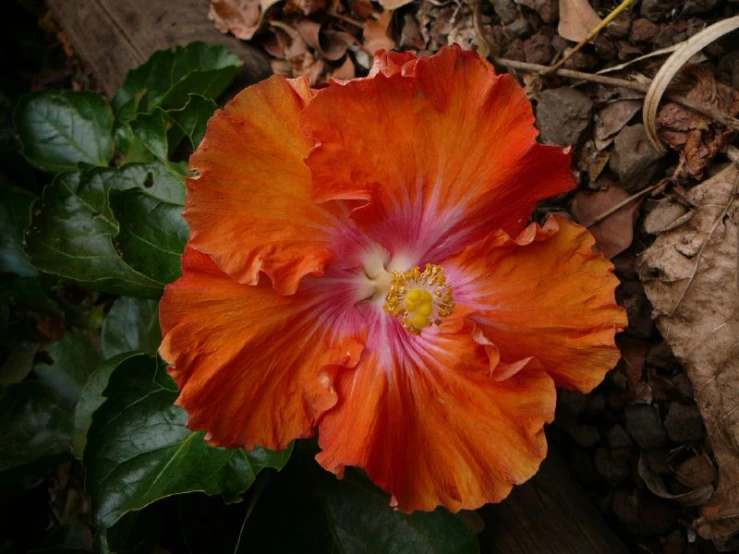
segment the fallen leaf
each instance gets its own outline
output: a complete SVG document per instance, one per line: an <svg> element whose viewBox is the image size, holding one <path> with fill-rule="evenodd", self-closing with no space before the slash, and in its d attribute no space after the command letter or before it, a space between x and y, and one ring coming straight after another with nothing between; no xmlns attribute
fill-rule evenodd
<svg viewBox="0 0 739 554"><path fill-rule="evenodd" d="M379 0L380 4L382 5L385 10L394 10L413 2L413 0Z"/></svg>
<svg viewBox="0 0 739 554"><path fill-rule="evenodd" d="M356 74L356 69L352 60L348 55L342 64L342 65L332 71L331 76L334 79L341 82L349 80L355 78Z"/></svg>
<svg viewBox="0 0 739 554"><path fill-rule="evenodd" d="M710 485L714 483L716 476L716 472L714 464L706 454L692 457L680 463L675 470L675 476L680 483L693 489Z"/></svg>
<svg viewBox="0 0 739 554"><path fill-rule="evenodd" d="M351 12L355 14L359 17L363 19L370 18L375 12L376 14L376 9L373 5L371 0L349 0L346 2Z"/></svg>
<svg viewBox="0 0 739 554"><path fill-rule="evenodd" d="M701 179L704 170L711 162L717 153L725 150L734 131L726 128L709 117L689 109L677 103L669 102L660 109L656 122L659 135L669 146L680 153L680 160L673 177L678 180ZM712 108L719 112L732 117L739 113L739 93L735 89L717 81L708 67L689 65L684 68L681 74L683 81L682 87L689 89L685 96L689 100L697 104Z"/></svg>
<svg viewBox="0 0 739 554"><path fill-rule="evenodd" d="M301 13L306 16L313 14L317 12L325 11L327 6L327 0L287 0L285 7L285 13Z"/></svg>
<svg viewBox="0 0 739 554"><path fill-rule="evenodd" d="M648 342L625 337L619 340L619 348L622 354L626 378L626 384L625 399L632 403L651 403L651 387L642 380L648 346Z"/></svg>
<svg viewBox="0 0 739 554"><path fill-rule="evenodd" d="M326 66L324 61L315 57L311 51L308 44L298 30L280 21L271 21L270 26L275 32L277 47L271 45L267 50L284 59L289 65L278 63L272 63L273 72L294 77L308 75L311 86L318 84L322 77Z"/></svg>
<svg viewBox="0 0 739 554"><path fill-rule="evenodd" d="M602 150L611 144L616 135L634 116L641 108L642 102L639 100L620 100L607 105L595 114L594 142L597 149Z"/></svg>
<svg viewBox="0 0 739 554"><path fill-rule="evenodd" d="M390 36L390 25L392 21L392 11L386 11L378 15L377 19L368 19L364 25L364 38L363 49L368 53L372 55L376 51L381 49L392 50L396 45Z"/></svg>
<svg viewBox="0 0 739 554"><path fill-rule="evenodd" d="M618 186L612 184L604 190L594 193L582 191L577 193L573 202L572 211L574 217L578 223L588 227L594 236L597 244L606 257L612 258L629 247L633 239L633 229L641 201L634 201L627 204L601 222L590 226L601 215L630 197L628 193Z"/></svg>
<svg viewBox="0 0 739 554"><path fill-rule="evenodd" d="M593 9L587 0L559 0L559 17L558 34L563 38L578 43L586 38L591 30L600 24L602 20Z"/></svg>
<svg viewBox="0 0 739 554"><path fill-rule="evenodd" d="M589 182L594 183L596 182L607 165L610 158L610 152L607 150L598 150L593 140L588 140L580 150L577 162L577 166L579 170L584 171L588 174Z"/></svg>
<svg viewBox="0 0 739 554"><path fill-rule="evenodd" d="M658 203L656 207L649 212L644 221L644 230L650 234L655 235L671 229L684 222L683 218L688 212L686 207L670 198L664 198Z"/></svg>
<svg viewBox="0 0 739 554"><path fill-rule="evenodd" d="M681 494L673 494L668 491L661 476L650 467L646 457L643 452L639 457L638 468L639 475L652 493L661 498L676 501L685 506L698 506L703 504L710 498L715 488L711 485L707 485L693 489L694 490Z"/></svg>
<svg viewBox="0 0 739 554"><path fill-rule="evenodd" d="M340 31L325 30L322 25L314 21L307 19L299 20L294 23L295 28L301 36L303 40L323 58L332 61L337 61L344 57L349 46L356 43L356 39L348 33Z"/></svg>
<svg viewBox="0 0 739 554"><path fill-rule="evenodd" d="M404 48L413 48L417 50L423 50L425 45L418 22L413 14L405 14L401 34L399 47Z"/></svg>
<svg viewBox="0 0 739 554"><path fill-rule="evenodd" d="M653 245L644 252L638 269L653 308L656 324L690 379L719 470L718 484L712 499L703 507L702 516L697 522L699 533L705 538L713 540L717 547L724 548L739 530L739 386L739 342L739 284L737 280L737 240L739 232L736 196L739 171L736 166L730 165L715 176L689 191L685 198L694 208L693 215L682 224L659 235Z"/></svg>
<svg viewBox="0 0 739 554"><path fill-rule="evenodd" d="M269 9L281 0L211 0L208 18L214 22L216 27L223 33L231 33L239 39L248 40L253 37L262 24L264 16Z"/></svg>

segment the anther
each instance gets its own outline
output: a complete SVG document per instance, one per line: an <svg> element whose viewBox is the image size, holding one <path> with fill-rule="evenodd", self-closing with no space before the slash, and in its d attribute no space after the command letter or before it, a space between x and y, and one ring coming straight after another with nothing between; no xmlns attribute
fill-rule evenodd
<svg viewBox="0 0 739 554"><path fill-rule="evenodd" d="M422 272L419 266L414 266L407 272L393 271L391 284L384 305L384 310L394 316L399 317L404 326L410 331L417 334L427 327L440 324L442 318L452 314L454 305L451 287L446 282L446 278L441 267L433 264L427 264Z"/></svg>

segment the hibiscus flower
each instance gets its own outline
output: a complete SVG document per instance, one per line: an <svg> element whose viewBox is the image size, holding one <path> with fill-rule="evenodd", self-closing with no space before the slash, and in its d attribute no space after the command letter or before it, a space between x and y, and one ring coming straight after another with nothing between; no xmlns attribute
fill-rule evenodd
<svg viewBox="0 0 739 554"><path fill-rule="evenodd" d="M377 53L371 76L311 90L306 79L289 80L277 75L241 92L210 120L204 140L192 157L185 213L192 234L183 258L182 277L167 287L159 309L164 338L160 351L181 391L178 401L189 413L190 428L207 431L207 441L226 447L285 449L292 440L318 434L320 465L341 477L346 466L357 466L392 496L392 504L402 511L431 510L440 505L455 511L498 501L535 473L547 450L543 427L554 418L555 385L589 392L619 360L613 337L626 323L624 312L613 300L617 279L587 230L561 217L550 217L544 225L527 224L536 201L574 189L568 149L537 144L532 108L520 86L509 75L496 75L491 65L475 53L446 47L434 56L418 58L409 53Z"/></svg>

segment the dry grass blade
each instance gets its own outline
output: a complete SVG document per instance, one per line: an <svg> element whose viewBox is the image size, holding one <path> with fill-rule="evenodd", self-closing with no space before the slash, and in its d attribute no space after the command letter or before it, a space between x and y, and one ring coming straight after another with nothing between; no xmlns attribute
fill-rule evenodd
<svg viewBox="0 0 739 554"><path fill-rule="evenodd" d="M635 0L623 0L606 18L601 21L592 20L594 24L591 29L578 43L575 47L571 50L558 62L552 66L549 71L555 71L560 68L576 53L584 47L588 42L596 37L607 25L613 21L630 6L634 3ZM562 34L563 13L562 10L563 3L560 1L560 26L558 29L559 34L565 38L569 38ZM580 2L571 5L582 6ZM592 12L592 9L586 1L585 3ZM582 16L582 12L578 12L578 16ZM568 3L564 1L564 6Z"/></svg>
<svg viewBox="0 0 739 554"><path fill-rule="evenodd" d="M606 68L596 72L597 75L602 75L622 70L634 64L651 58L669 54L680 48L686 42L683 41L676 44L657 50L651 52L625 62L615 66Z"/></svg>
<svg viewBox="0 0 739 554"><path fill-rule="evenodd" d="M656 119L659 104L668 86L674 77L691 58L705 47L719 38L739 28L739 15L718 22L708 27L687 40L680 49L676 51L667 59L653 79L645 98L643 113L644 124L649 138L653 145L661 152L666 152L666 149L657 136Z"/></svg>

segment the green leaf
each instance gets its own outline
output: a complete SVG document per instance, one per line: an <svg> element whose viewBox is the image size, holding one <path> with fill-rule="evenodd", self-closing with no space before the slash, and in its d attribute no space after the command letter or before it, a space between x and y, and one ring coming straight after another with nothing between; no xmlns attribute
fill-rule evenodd
<svg viewBox="0 0 739 554"><path fill-rule="evenodd" d="M166 164L168 157L168 143L167 139L168 123L166 113L162 110L157 108L153 113L141 113L133 120L129 123L131 127L132 132L151 153L154 157Z"/></svg>
<svg viewBox="0 0 739 554"><path fill-rule="evenodd" d="M182 216L183 209L181 205L161 201L141 190L131 189L124 191L111 191L110 201L115 215L120 222L120 232L117 238L118 249L124 259L135 269L161 283L170 283L179 277L181 272L180 261L189 233L187 225Z"/></svg>
<svg viewBox="0 0 739 554"><path fill-rule="evenodd" d="M113 114L108 102L97 94L85 91L69 91L44 90L23 96L18 105L15 116L16 133L21 143L24 156L33 164L43 171L58 173L75 170L81 163L96 166L107 166L114 153L114 146L112 138Z"/></svg>
<svg viewBox="0 0 739 554"><path fill-rule="evenodd" d="M26 381L0 390L0 449L0 471L5 471L34 461L41 458L67 453L73 427L72 414L59 406L57 396L52 389L38 382Z"/></svg>
<svg viewBox="0 0 739 554"><path fill-rule="evenodd" d="M215 98L223 92L240 70L242 64L238 57L229 52L226 47L219 45L210 45L200 42L195 42L183 47L156 52L141 66L129 72L122 86L112 102L121 120L133 120L138 112L152 113L157 106L166 109L179 109L187 103L189 94L199 94L207 98Z"/></svg>
<svg viewBox="0 0 739 554"><path fill-rule="evenodd" d="M46 355L33 368L34 373L42 383L55 390L59 397L59 405L66 410L73 411L82 389L91 373L101 363L101 356L89 338L85 334L68 332L58 341L45 346L41 349Z"/></svg>
<svg viewBox="0 0 739 554"><path fill-rule="evenodd" d="M330 552L340 554L364 554L368 552L390 552L397 554L437 553L442 554L473 554L479 551L475 535L461 518L442 509L429 513L417 512L411 515L400 513L389 506L389 496L371 484L357 472L348 469L343 480L339 480L332 474L323 470L311 459L303 458L302 443L289 465L272 479L270 485L246 524L239 552L258 552L262 554L293 552Z"/></svg>
<svg viewBox="0 0 739 554"><path fill-rule="evenodd" d="M92 372L79 396L79 401L75 409L74 418L74 430L72 440L72 452L78 459L82 458L87 439L87 433L92 422L93 414L105 402L104 392L108 384L110 376L116 368L129 358L140 355L136 352L125 352L111 357Z"/></svg>
<svg viewBox="0 0 739 554"><path fill-rule="evenodd" d="M128 512L138 510L160 499L174 495L199 491L209 495L222 494L227 501L239 501L241 494L254 482L256 474L264 467L280 468L286 463L290 452L274 453L258 449L250 452L210 447L205 443L202 432L194 433L186 428L187 412L173 404L178 394L162 388L154 382L157 365L155 359L142 355L124 360L112 373L105 394L108 398L95 413L87 435L84 462L87 468L87 487L92 499L94 525L105 528L110 527Z"/></svg>
<svg viewBox="0 0 739 554"><path fill-rule="evenodd" d="M45 188L27 236L28 249L32 262L37 269L76 281L96 290L124 295L153 298L158 297L167 281L155 269L151 275L139 271L126 262L114 245L114 241L120 230L120 225L111 208L109 200L110 191L140 190L153 199L173 204L184 204L184 179L162 163L131 164L117 170L101 169L67 174L57 177L52 184ZM160 233L163 223L157 219L149 223ZM177 226L172 232L179 239L182 227ZM172 241L168 240L165 247L169 247Z"/></svg>
<svg viewBox="0 0 739 554"><path fill-rule="evenodd" d="M206 130L207 122L213 114L218 105L212 100L196 94L191 94L186 105L182 109L169 111L167 115L182 131L189 139L193 149L197 148L203 137Z"/></svg>
<svg viewBox="0 0 739 554"><path fill-rule="evenodd" d="M31 221L31 208L36 197L27 191L12 186L4 179L0 178L0 271L12 273L24 277L33 277L38 274L30 263L24 251L24 234Z"/></svg>
<svg viewBox="0 0 739 554"><path fill-rule="evenodd" d="M108 359L125 352L143 352L150 355L156 354L161 338L158 315L158 301L150 300L122 297L115 301L105 319L102 326L101 346L104 358Z"/></svg>
<svg viewBox="0 0 739 554"><path fill-rule="evenodd" d="M12 342L1 345L6 349L5 358L0 365L0 386L5 386L20 382L29 374L32 369L34 359L39 348L37 343L27 341L19 342Z"/></svg>

